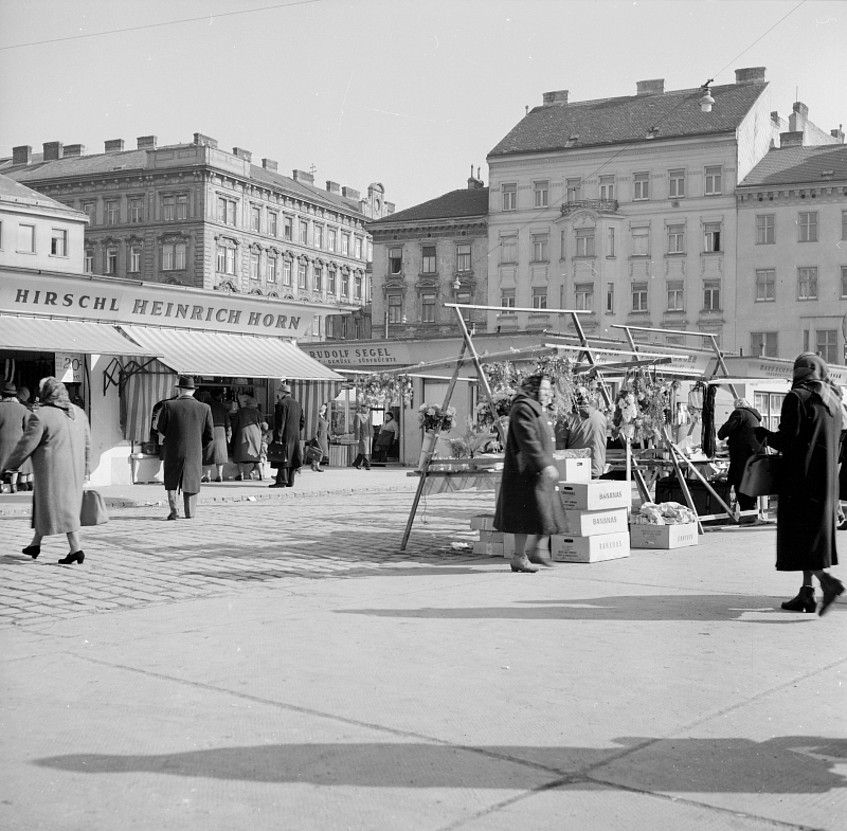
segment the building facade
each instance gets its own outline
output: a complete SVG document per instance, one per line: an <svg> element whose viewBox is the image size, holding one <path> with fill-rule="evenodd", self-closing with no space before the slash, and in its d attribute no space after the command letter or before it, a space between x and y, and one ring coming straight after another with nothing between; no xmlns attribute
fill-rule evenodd
<svg viewBox="0 0 847 831"><path fill-rule="evenodd" d="M739 248L735 340L745 355L792 359L803 350L817 352L829 363L847 363L847 145L805 146L802 124L793 123L794 129L782 134L780 147L772 149L738 186L738 222ZM803 104L795 104L795 114L805 115ZM833 131L836 138L843 139L841 131Z"/></svg>
<svg viewBox="0 0 847 831"><path fill-rule="evenodd" d="M767 108L765 68L737 69L735 83L710 89L711 111L703 111L704 88L665 92L663 79L638 82L636 96L570 103L567 90L545 93L543 106L532 109L488 155L490 180L488 304L504 310L489 315L489 327L504 331L534 329L571 330L565 317L548 314L548 308L580 309L587 313L580 318L587 335L612 336L616 324L712 333L727 351L747 346L734 323L738 251L736 187L766 154L789 124ZM807 133L815 143L838 141L809 123ZM668 335L667 343L684 343L684 335ZM511 312L514 307L532 311Z"/></svg>
<svg viewBox="0 0 847 831"><path fill-rule="evenodd" d="M136 150L126 150L122 139L106 141L102 154L86 154L83 146L45 143L41 154L33 155L30 146L15 147L11 158L0 161L2 173L86 214L88 218L84 252L84 271L117 277L326 305L326 315L314 315L309 340L341 335L362 336L364 332L346 331L350 310L366 306L370 295L368 263L372 244L364 223L394 211L380 183L371 183L366 194L327 180L325 188L315 187L313 174L296 169L290 178L279 173L277 162L266 158L254 166L250 152L236 146L231 153L218 148L218 141L197 132L192 143L158 147L156 136L138 137Z"/></svg>
<svg viewBox="0 0 847 831"><path fill-rule="evenodd" d="M465 189L456 190L371 223L367 227L373 236L372 291L372 338L432 338L459 334L460 326L453 310L444 307L445 303L486 305L488 292L488 190L480 179L472 174ZM486 329L486 315L480 311L469 311L463 314L466 321L478 330Z"/></svg>

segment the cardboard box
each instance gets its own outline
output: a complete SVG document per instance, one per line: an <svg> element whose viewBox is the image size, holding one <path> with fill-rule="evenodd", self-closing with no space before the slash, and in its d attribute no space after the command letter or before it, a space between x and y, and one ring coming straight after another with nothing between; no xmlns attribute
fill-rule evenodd
<svg viewBox="0 0 847 831"><path fill-rule="evenodd" d="M630 541L628 533L615 533L590 536L576 536L572 537L557 535L551 537L551 557L554 562L561 562L590 563L628 557L630 553Z"/></svg>
<svg viewBox="0 0 847 831"><path fill-rule="evenodd" d="M591 458L556 458L555 463L559 473L559 480L568 483L587 483L591 481L592 462Z"/></svg>
<svg viewBox="0 0 847 831"><path fill-rule="evenodd" d="M557 486L563 506L566 510L604 510L622 508L630 508L632 500L632 487L629 480L592 480L587 483L574 483L560 482Z"/></svg>
<svg viewBox="0 0 847 831"><path fill-rule="evenodd" d="M495 530L485 530L483 529L478 531L479 535L478 539L481 542L498 543L503 544L503 533Z"/></svg>
<svg viewBox="0 0 847 831"><path fill-rule="evenodd" d="M565 510L565 517L566 523L564 530L565 535L586 537L600 534L626 533L628 529L628 516L625 508L611 510L591 511Z"/></svg>
<svg viewBox="0 0 847 831"><path fill-rule="evenodd" d="M473 553L493 557L504 557L504 548L502 543L487 542L475 541L473 544Z"/></svg>
<svg viewBox="0 0 847 831"><path fill-rule="evenodd" d="M493 530L494 513L483 513L475 515L471 518L470 525L471 530Z"/></svg>
<svg viewBox="0 0 847 831"><path fill-rule="evenodd" d="M698 545L699 541L697 523L687 523L685 524L664 525L646 524L635 524L630 527L631 547L641 549L645 548L654 549L670 549Z"/></svg>

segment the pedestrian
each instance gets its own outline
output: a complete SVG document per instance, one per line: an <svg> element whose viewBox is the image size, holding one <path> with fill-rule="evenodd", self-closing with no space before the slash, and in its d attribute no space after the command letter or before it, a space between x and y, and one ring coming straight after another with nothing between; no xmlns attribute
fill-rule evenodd
<svg viewBox="0 0 847 831"><path fill-rule="evenodd" d="M354 435L357 441L357 455L352 466L358 469L364 468L370 471L370 458L373 440L373 429L370 408L367 404L361 403L354 418Z"/></svg>
<svg viewBox="0 0 847 831"><path fill-rule="evenodd" d="M17 397L17 388L12 382L4 381L0 386L0 471L6 470L6 460L22 436L30 413L28 409L21 404ZM19 471L13 471L8 474L10 493L16 493L18 489Z"/></svg>
<svg viewBox="0 0 847 831"><path fill-rule="evenodd" d="M823 359L813 353L802 353L794 362L792 387L783 400L778 429L775 433L761 427L755 429L756 437L782 452L782 469L778 491L776 567L778 571L803 571L803 582L798 595L780 605L787 611L815 612L816 604L812 576L817 577L822 590L822 600L818 613L822 616L844 590L844 585L825 570L838 563L836 548L836 516L838 504L838 464L839 442L842 425L840 388L831 382L827 366Z"/></svg>
<svg viewBox="0 0 847 831"><path fill-rule="evenodd" d="M242 405L232 417L232 440L233 460L238 464L239 472L236 479L243 481L246 473L248 478L252 478L253 471L258 471L259 479L263 478L261 467L262 443L263 433L267 428L267 423L263 420L258 408L258 401L253 396L243 396Z"/></svg>
<svg viewBox="0 0 847 831"><path fill-rule="evenodd" d="M326 401L320 405L316 426L316 438L322 454L320 463L329 464L329 435L330 429L329 414L329 406Z"/></svg>
<svg viewBox="0 0 847 831"><path fill-rule="evenodd" d="M591 477L596 480L605 473L607 442L607 419L591 401L587 387L578 387L574 394L574 412L565 418L564 429L564 449L587 449L591 450L592 466Z"/></svg>
<svg viewBox="0 0 847 831"><path fill-rule="evenodd" d="M515 536L515 551L510 560L511 571L532 573L538 571L538 565L551 565L544 553L547 549L549 535L564 532L564 512L555 489L559 476L553 454L556 441L545 409L552 400L552 390L549 378L541 373L523 379L519 393L514 398L509 415L509 425L501 484L493 526L498 530Z"/></svg>
<svg viewBox="0 0 847 831"><path fill-rule="evenodd" d="M398 426L391 412L385 412L384 421L378 432L374 448L374 459L381 462L387 462L390 451L396 441L399 431Z"/></svg>
<svg viewBox="0 0 847 831"><path fill-rule="evenodd" d="M19 491L32 491L34 487L33 482L33 467L31 459L26 459L20 466L18 473L18 480L17 485ZM25 386L19 386L17 395L18 401L26 408L28 412L32 412L33 406L30 390Z"/></svg>
<svg viewBox="0 0 847 831"><path fill-rule="evenodd" d="M314 437L305 443L303 455L304 461L311 466L311 470L317 472L325 472L320 466L322 454L317 437Z"/></svg>
<svg viewBox="0 0 847 831"><path fill-rule="evenodd" d="M185 517L189 519L195 517L197 495L200 489L204 457L211 449L214 438L214 427L210 406L194 399L195 382L192 376L179 376L176 386L177 397L164 402L159 414L157 428L164 437L164 485L168 495L169 509L168 520L178 520L177 493L182 490Z"/></svg>
<svg viewBox="0 0 847 831"><path fill-rule="evenodd" d="M57 561L60 565L83 564L85 555L80 546L79 536L83 486L89 475L90 453L90 432L87 418L84 411L70 402L65 385L54 377L46 377L39 383L40 404L29 414L23 434L5 461L7 469L18 469L25 460L31 458L35 475L32 523L34 531L32 542L21 551L34 559L39 556L43 537L62 533L66 534L70 553Z"/></svg>
<svg viewBox="0 0 847 831"><path fill-rule="evenodd" d="M729 485L734 487L739 510L750 510L756 507L756 497L743 494L739 489L747 461L752 456L761 450L762 446L754 431L761 423L761 415L745 398L737 398L734 403L734 409L727 420L719 429L717 435L718 439L726 439L728 444L730 463L727 479ZM755 518L742 518L751 519L755 522Z"/></svg>
<svg viewBox="0 0 847 831"><path fill-rule="evenodd" d="M211 463L208 467L214 466L216 470L216 476L214 481L219 483L223 481L223 474L224 466L228 460L228 448L232 435L231 421L228 408L223 402L223 389L216 389L211 394L209 405L211 409L214 429L214 437ZM206 478L211 480L211 473Z"/></svg>
<svg viewBox="0 0 847 831"><path fill-rule="evenodd" d="M277 394L277 400L274 410L273 442L285 445L285 457L283 461L274 463L277 467L275 481L268 487L293 487L296 473L302 466L302 457L300 445L300 435L306 423L301 405L292 397L290 385L283 381Z"/></svg>

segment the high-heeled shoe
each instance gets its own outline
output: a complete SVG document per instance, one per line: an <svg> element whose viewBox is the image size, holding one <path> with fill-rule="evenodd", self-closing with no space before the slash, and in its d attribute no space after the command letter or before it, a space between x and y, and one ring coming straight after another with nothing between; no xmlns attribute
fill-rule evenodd
<svg viewBox="0 0 847 831"><path fill-rule="evenodd" d="M65 557L58 560L58 564L69 565L75 563L82 564L85 558L84 552L81 550L70 553Z"/></svg>
<svg viewBox="0 0 847 831"><path fill-rule="evenodd" d="M39 556L41 548L40 545L30 545L22 549L22 553L31 556L34 560Z"/></svg>
<svg viewBox="0 0 847 831"><path fill-rule="evenodd" d="M514 554L510 561L510 567L512 572L521 573L535 573L539 571L538 567L531 564L529 559L525 554L521 555Z"/></svg>
<svg viewBox="0 0 847 831"><path fill-rule="evenodd" d="M818 613L821 617L843 592L846 589L841 581L824 572L822 575L821 583L823 594L823 598Z"/></svg>
<svg viewBox="0 0 847 831"><path fill-rule="evenodd" d="M814 613L817 606L814 596L814 588L811 586L802 586L798 594L790 600L786 601L781 604L782 609L788 611L810 613Z"/></svg>

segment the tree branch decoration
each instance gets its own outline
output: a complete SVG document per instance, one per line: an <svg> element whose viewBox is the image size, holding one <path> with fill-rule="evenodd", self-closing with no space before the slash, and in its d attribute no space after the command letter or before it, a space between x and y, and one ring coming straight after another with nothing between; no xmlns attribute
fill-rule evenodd
<svg viewBox="0 0 847 831"><path fill-rule="evenodd" d="M356 376L354 382L360 400L372 407L390 405L392 401L400 400L405 403L409 403L412 398L413 388L411 376L405 374L371 373L371 374Z"/></svg>

